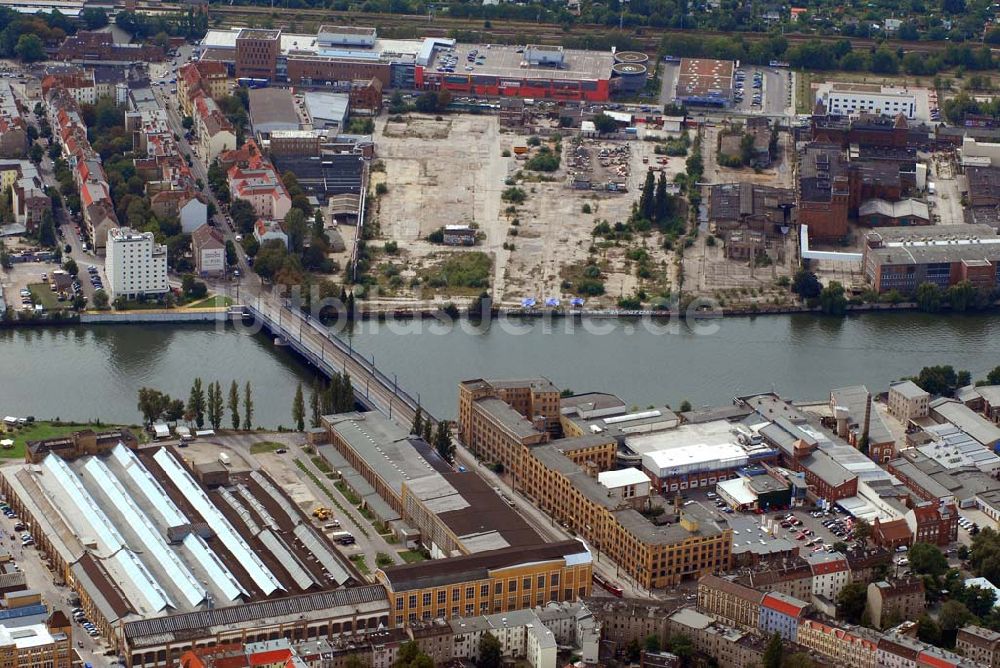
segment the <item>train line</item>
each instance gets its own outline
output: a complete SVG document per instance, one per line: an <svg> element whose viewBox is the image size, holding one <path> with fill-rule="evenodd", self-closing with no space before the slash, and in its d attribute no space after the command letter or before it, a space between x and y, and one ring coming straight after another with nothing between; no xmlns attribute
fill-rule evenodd
<svg viewBox="0 0 1000 668"><path fill-rule="evenodd" d="M423 36L446 37L454 31L481 34L481 41L510 44L532 42L560 43L567 38L605 37L615 27L598 24L576 24L567 31L557 24L499 19L490 19L492 27L486 28L482 19L400 14L374 13L320 9L297 9L292 15L267 6L211 4L209 11L222 19L223 25L239 25L258 21L263 16L273 19L275 26L286 26L306 22L374 25L381 30L410 29ZM750 42L769 39L771 34L736 31L697 31L641 27L632 29L624 34L653 56L659 51L663 37L669 35L709 38L741 39ZM944 41L914 41L888 40L884 42L868 38L848 38L855 50L871 50L883 45L908 52L937 53L961 44ZM841 37L795 34L782 35L790 44L817 41L833 44L846 38ZM181 11L186 7L176 3L148 4L139 2L139 9L164 13L172 10ZM979 48L981 44L969 43L972 48Z"/></svg>

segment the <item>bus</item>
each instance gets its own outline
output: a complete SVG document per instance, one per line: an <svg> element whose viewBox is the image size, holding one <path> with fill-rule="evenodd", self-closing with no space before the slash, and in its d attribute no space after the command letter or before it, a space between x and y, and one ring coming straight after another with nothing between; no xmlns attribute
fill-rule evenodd
<svg viewBox="0 0 1000 668"><path fill-rule="evenodd" d="M607 580L598 574L594 573L592 576L593 582L614 596L619 598L623 597L624 592L623 588Z"/></svg>

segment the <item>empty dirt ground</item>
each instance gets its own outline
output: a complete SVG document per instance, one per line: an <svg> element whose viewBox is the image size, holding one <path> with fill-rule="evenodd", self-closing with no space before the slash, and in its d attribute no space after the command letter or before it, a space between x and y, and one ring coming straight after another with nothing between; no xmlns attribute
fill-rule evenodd
<svg viewBox="0 0 1000 668"><path fill-rule="evenodd" d="M587 262L594 226L603 219L612 224L626 221L649 166L659 167L652 142L584 139L594 158L594 182L607 178L609 170L599 165L599 149L629 145L628 176L615 179L627 183L628 193L571 189L570 182L572 138L562 138L562 162L558 171L545 174L523 170L524 161L513 156L515 147L527 147L528 135L501 128L497 117L451 114L439 118L414 114L377 121L375 137L378 157L386 171L373 173L373 182L384 182L388 190L372 203L380 233L374 246L380 249L386 241L396 241L399 249L394 256L380 255L373 264L376 268L391 262L399 267L404 282L382 292L382 301L410 301L428 296L410 287L410 281L423 267L440 262L447 254L479 251L487 254L493 262L489 286L498 303L518 304L524 296L570 298L573 291L562 286L566 272ZM604 249L601 259L607 295L601 302L611 303L619 296L634 293L637 284L632 267L625 259L626 246ZM473 248L452 248L428 242L426 236L445 225L468 224L477 227L481 238ZM668 284L672 279L672 253L662 249L662 241L654 231L644 240L637 237L630 246L647 248L655 265L663 267ZM513 182L526 193L525 201L507 213L510 203L502 200L502 192ZM684 168L684 158L671 158L665 166L668 181ZM434 291L435 299L448 298L446 288ZM455 292L468 298L469 290ZM553 148L554 140L543 142Z"/></svg>

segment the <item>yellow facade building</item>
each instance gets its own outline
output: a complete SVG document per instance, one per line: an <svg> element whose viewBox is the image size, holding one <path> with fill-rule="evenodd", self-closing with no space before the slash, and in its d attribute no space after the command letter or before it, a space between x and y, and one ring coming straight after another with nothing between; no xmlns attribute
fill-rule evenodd
<svg viewBox="0 0 1000 668"><path fill-rule="evenodd" d="M600 472L614 469L618 445L614 435L599 433L552 439L562 433L562 424L552 427L560 412L549 403L553 396L558 403L559 391L546 380L500 381L477 379L459 384L459 435L467 447L483 460L500 463L511 474L513 487L533 499L538 506L601 551L605 552L644 588L670 587L685 579L697 579L703 575L728 569L731 563L732 529L719 523L699 505L675 509L673 517L655 524L634 501L620 499L596 479ZM503 398L514 397L518 406L531 413L522 413Z"/></svg>
<svg viewBox="0 0 1000 668"><path fill-rule="evenodd" d="M377 580L386 587L390 605L390 615L396 627L421 621L498 613L540 606L552 601L572 601L590 595L592 582L592 560L590 552L581 541L571 540L529 547L514 547L446 559L441 559L379 569L376 573Z"/></svg>

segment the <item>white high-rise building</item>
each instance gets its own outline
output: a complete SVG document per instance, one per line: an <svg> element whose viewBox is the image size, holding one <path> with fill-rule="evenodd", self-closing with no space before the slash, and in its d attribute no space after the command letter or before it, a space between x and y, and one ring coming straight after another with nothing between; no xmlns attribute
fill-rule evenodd
<svg viewBox="0 0 1000 668"><path fill-rule="evenodd" d="M106 253L106 271L111 299L121 296L130 299L166 293L169 289L167 278L167 255L166 246L155 243L153 234L149 232L138 232L130 228L125 227L111 229L108 234Z"/></svg>

